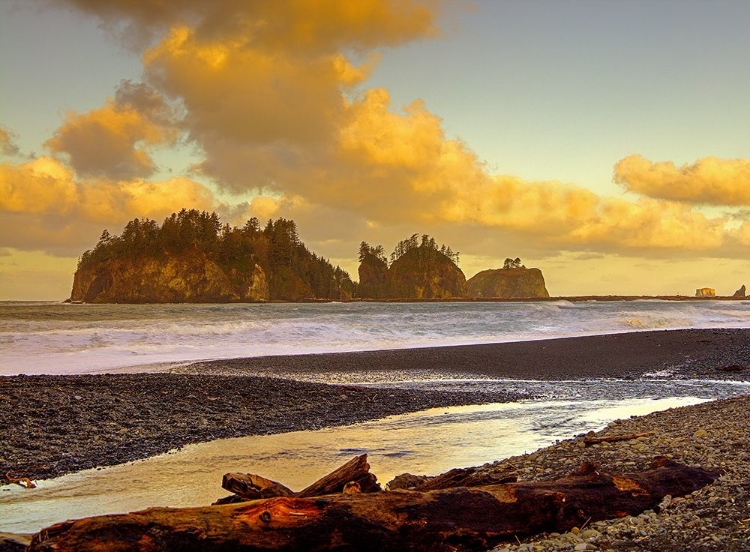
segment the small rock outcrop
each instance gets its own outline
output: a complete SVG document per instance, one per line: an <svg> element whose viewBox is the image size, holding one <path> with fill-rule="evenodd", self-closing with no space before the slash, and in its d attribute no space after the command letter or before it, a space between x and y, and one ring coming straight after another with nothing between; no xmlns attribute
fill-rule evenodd
<svg viewBox="0 0 750 552"><path fill-rule="evenodd" d="M734 298L745 298L746 296L746 286L743 284L739 289L734 292L733 297Z"/></svg>
<svg viewBox="0 0 750 552"><path fill-rule="evenodd" d="M458 266L458 254L445 245L439 246L433 238L426 234L421 236L421 244L418 233L399 242L390 257L390 266L381 244L374 247L363 241L360 245L359 252L360 265L358 271L360 281L358 291L361 299L403 299L407 300L464 298L466 294L466 278Z"/></svg>
<svg viewBox="0 0 750 552"><path fill-rule="evenodd" d="M505 299L524 298L548 298L549 296L541 270L537 268L504 268L502 269L493 269L481 271L467 281L468 296L472 298L501 298Z"/></svg>
<svg viewBox="0 0 750 552"><path fill-rule="evenodd" d="M695 297L703 298L710 297L715 297L716 295L715 289L713 288L703 287L705 288L700 288L696 289Z"/></svg>

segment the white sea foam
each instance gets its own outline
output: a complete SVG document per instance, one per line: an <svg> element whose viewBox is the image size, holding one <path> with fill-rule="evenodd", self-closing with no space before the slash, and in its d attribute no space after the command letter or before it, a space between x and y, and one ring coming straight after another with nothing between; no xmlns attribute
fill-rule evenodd
<svg viewBox="0 0 750 552"><path fill-rule="evenodd" d="M661 301L586 302L557 301L505 303L360 303L200 305L67 305L52 303L0 303L0 374L77 373L129 367L225 358L490 343L659 329L696 328L750 328L750 302L694 301L675 302Z"/></svg>

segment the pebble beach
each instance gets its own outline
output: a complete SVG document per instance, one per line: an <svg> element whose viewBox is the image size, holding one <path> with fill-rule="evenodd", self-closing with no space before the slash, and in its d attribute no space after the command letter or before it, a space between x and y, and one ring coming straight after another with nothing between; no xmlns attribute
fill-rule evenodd
<svg viewBox="0 0 750 552"><path fill-rule="evenodd" d="M200 363L161 373L132 373L67 376L0 376L0 418L5 422L0 449L0 477L48 478L88 468L111 465L156 455L188 444L228 437L274 433L342 425L433 407L511 401L528 398L516 393L476 393L415 390L388 387L320 384L289 379L297 372L398 370L403 372L429 370L492 377L534 377L546 380L599 377L635 378L658 370L676 378L699 378L750 381L750 330L675 330L488 345L258 358ZM572 473L581 462L596 461L606 473L626 473L646 469L655 456L663 455L683 463L724 471L719 481L687 497L665 501L659 509L633 517L586 524L565 534L547 534L505 545L499 550L750 550L750 395L614 421L599 435L648 434L638 439L583 447L583 435L528 454L484 465L481 469L516 476L521 480L553 479ZM287 378L268 377L275 369Z"/></svg>
<svg viewBox="0 0 750 552"><path fill-rule="evenodd" d="M581 550L624 551L715 551L738 552L750 550L750 394L739 397L684 407L613 422L596 436L606 436L649 433L633 440L584 446L583 436L554 445L531 454L509 458L483 467L486 471L516 474L521 480L543 480L554 479L570 473L582 462L588 461L598 463L601 470L610 473L630 473L647 469L654 457L661 455L685 464L723 472L721 477L712 484L682 498L667 497L656 510L649 510L637 516L596 522L576 528L565 534L546 534L497 547L495 551L515 552Z"/></svg>

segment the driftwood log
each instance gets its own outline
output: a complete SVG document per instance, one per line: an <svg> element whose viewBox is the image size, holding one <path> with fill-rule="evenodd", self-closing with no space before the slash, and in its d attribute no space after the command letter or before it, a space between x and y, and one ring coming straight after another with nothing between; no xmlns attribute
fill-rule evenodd
<svg viewBox="0 0 750 552"><path fill-rule="evenodd" d="M344 492L348 494L355 492L376 492L381 490L375 475L369 472L370 466L367 460L367 453L354 458L335 470L299 492L294 492L280 483L268 479L256 474L228 473L223 476L222 484L223 488L235 494L219 500L216 504L227 504L256 499L278 497L296 497L301 498L314 497Z"/></svg>
<svg viewBox="0 0 750 552"><path fill-rule="evenodd" d="M408 473L397 476L386 485L389 490L409 490L422 492L457 487L472 487L514 482L518 480L514 472L505 473L489 472L478 467L471 467L467 468L455 468L436 476L416 476Z"/></svg>
<svg viewBox="0 0 750 552"><path fill-rule="evenodd" d="M486 550L501 542L543 531L566 531L585 522L636 514L656 506L665 495L682 496L708 484L718 477L717 473L673 463L665 458L657 458L650 470L628 475L608 475L597 471L594 465L584 464L576 474L555 481L499 484L441 489L426 492L406 491L330 495L318 498L280 497L227 505L180 509L154 508L130 514L101 516L56 524L35 535L29 550L66 552L173 551L177 552L242 550L249 551L428 551L457 551Z"/></svg>
<svg viewBox="0 0 750 552"><path fill-rule="evenodd" d="M255 474L232 473L228 473L223 476L222 484L222 488L234 493L240 498L247 500L277 497L290 497L295 495L296 493L282 484Z"/></svg>
<svg viewBox="0 0 750 552"><path fill-rule="evenodd" d="M301 498L314 497L343 492L346 485L352 482L357 483L361 492L368 492L379 491L380 487L377 481L377 477L373 474L369 472L370 466L367 461L367 453L354 458L336 470L315 482L295 495Z"/></svg>

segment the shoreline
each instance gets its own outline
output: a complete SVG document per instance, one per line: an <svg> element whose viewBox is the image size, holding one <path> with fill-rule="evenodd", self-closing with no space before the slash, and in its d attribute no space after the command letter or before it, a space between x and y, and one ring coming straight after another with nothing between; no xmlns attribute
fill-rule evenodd
<svg viewBox="0 0 750 552"><path fill-rule="evenodd" d="M355 303L408 303L435 302L439 303L462 302L543 302L566 301L575 302L598 301L606 302L629 301L712 301L750 301L750 295L743 296L721 295L702 297L687 295L586 295L535 297L516 297L512 298L492 297L483 298L463 297L455 297L447 299L435 298L424 299L412 298L379 299L361 298L353 298L345 301L311 298L292 301L277 299L262 301L230 301L219 303L204 302L188 303L183 302L147 303L140 302L128 303L89 303L82 301L73 301L69 298L62 300L53 299L45 300L5 300L0 303L51 303L77 305L130 304L144 304L148 305L159 304L273 304L338 303L342 302Z"/></svg>
<svg viewBox="0 0 750 552"><path fill-rule="evenodd" d="M520 393L494 392L430 391L312 383L270 377L155 373L34 376L0 376L0 417L5 425L0 446L0 486L14 478L47 479L87 469L121 464L162 454L187 445L225 438L282 433L346 425L437 407L517 401L529 396Z"/></svg>
<svg viewBox="0 0 750 552"><path fill-rule="evenodd" d="M605 473L625 473L646 470L655 456L663 456L678 462L723 473L715 482L684 497L666 497L657 508L637 515L583 524L566 533L545 533L497 546L495 552L555 552L561 550L598 550L640 552L681 550L727 552L745 552L750 548L750 393L731 398L716 400L615 421L599 432L579 436L525 455L508 458L482 467L483 471L496 474L514 474L524 481L555 479L570 473L584 462L594 462ZM633 435L639 435L634 439L584 446L583 437Z"/></svg>
<svg viewBox="0 0 750 552"><path fill-rule="evenodd" d="M343 425L432 407L517 400L520 395L411 390L390 386L330 385L256 376L257 372L276 370L289 376L317 373L356 373L364 371L469 375L496 378L534 378L549 381L601 378L638 378L648 373L668 371L674 379L716 379L750 382L750 330L715 329L654 331L496 344L242 359L196 363L167 372L65 376L0 376L0 417L7 423L0 447L0 479L6 475L47 478L87 468L110 465L152 456L184 445L228 437L283 432ZM582 435L530 453L499 460L480 468L491 473L516 475L522 480L554 479L569 474L583 461L597 462L605 472L624 473L645 469L654 456L663 455L687 464L724 470L724 475L714 484L638 516L590 523L564 534L544 534L497 547L508 552L552 551L577 549L626 551L673 550L737 551L750 549L750 393L737 396L615 421L595 435L620 435L648 432L638 439L584 447ZM739 364L744 370L724 372L717 367Z"/></svg>
<svg viewBox="0 0 750 552"><path fill-rule="evenodd" d="M511 401L531 397L517 393L410 390L391 386L332 385L294 380L309 374L385 374L458 376L486 378L533 379L550 381L601 378L635 379L649 373L666 371L673 379L695 378L750 381L750 368L730 373L716 369L722 366L750 366L750 330L714 330L655 331L495 344L251 358L205 362L174 368L170 372L0 377L0 418L5 421L4 439L0 442L0 477L49 478L93 467L106 466L152 456L189 444L222 438L321 428L354 423L434 407Z"/></svg>
<svg viewBox="0 0 750 552"><path fill-rule="evenodd" d="M600 471L613 474L633 473L647 469L656 456L662 456L690 466L696 466L722 474L714 483L681 497L664 497L659 506L639 514L595 522L583 518L580 525L563 534L546 532L495 546L494 552L556 552L564 550L606 550L612 552L649 552L655 550L676 550L742 552L750 549L750 440L750 393L736 397L706 402L613 421L602 430L564 440L530 453L514 456L479 466L475 474L479 479L500 480L513 476L520 481L540 481L557 479L573 472L584 462L594 463ZM9 550L22 550L32 535L0 534L0 550L5 538ZM586 446L584 438L594 437L632 436L626 439Z"/></svg>

